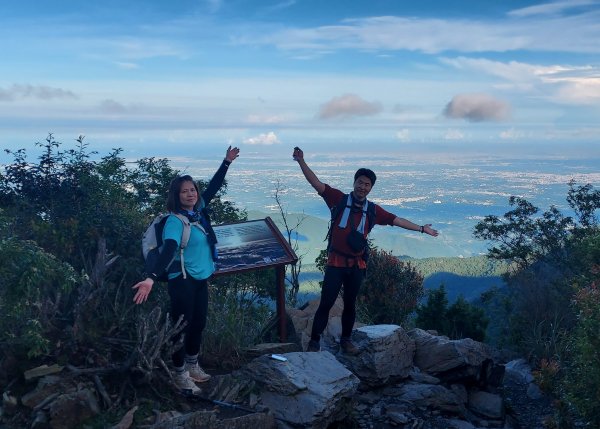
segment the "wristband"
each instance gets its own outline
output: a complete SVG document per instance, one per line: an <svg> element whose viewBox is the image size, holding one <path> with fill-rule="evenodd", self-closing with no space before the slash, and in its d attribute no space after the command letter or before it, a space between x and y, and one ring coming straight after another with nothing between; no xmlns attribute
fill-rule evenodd
<svg viewBox="0 0 600 429"><path fill-rule="evenodd" d="M229 166L231 163L231 161L228 161L226 158L225 160L224 158L223 163L226 167L230 167Z"/></svg>
<svg viewBox="0 0 600 429"><path fill-rule="evenodd" d="M424 233L424 226L420 226L420 233Z"/></svg>

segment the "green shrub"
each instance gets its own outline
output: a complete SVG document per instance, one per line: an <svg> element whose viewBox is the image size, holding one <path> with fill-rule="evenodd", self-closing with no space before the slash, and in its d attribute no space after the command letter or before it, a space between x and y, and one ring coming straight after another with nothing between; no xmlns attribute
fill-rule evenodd
<svg viewBox="0 0 600 429"><path fill-rule="evenodd" d="M49 351L53 335L58 335L62 328L60 321L67 311L67 297L79 280L72 267L49 254L32 242L13 239L0 240L0 339L3 351L12 350L13 354L31 357L43 355Z"/></svg>
<svg viewBox="0 0 600 429"><path fill-rule="evenodd" d="M564 387L567 397L575 406L578 412L594 427L600 427L600 294L600 265L596 264L591 271L594 278L588 285L579 289L574 297L574 305L577 311L577 326L572 334L571 343L572 351L565 376Z"/></svg>
<svg viewBox="0 0 600 429"><path fill-rule="evenodd" d="M388 252L374 248L370 252L367 268L367 275L358 297L357 304L357 310L360 322L375 324L396 324L401 325L405 324L409 316L415 309L419 300L423 294L423 277L410 263L401 261L395 256Z"/></svg>
<svg viewBox="0 0 600 429"><path fill-rule="evenodd" d="M448 302L444 285L440 285L439 289L434 289L427 292L428 297L427 302L416 309L417 317L415 322L417 327L428 330L435 330L440 334L445 335L452 339L469 338L478 341L484 341L486 329L489 322L486 318L482 309L466 301L463 296L459 296L455 303L448 307Z"/></svg>

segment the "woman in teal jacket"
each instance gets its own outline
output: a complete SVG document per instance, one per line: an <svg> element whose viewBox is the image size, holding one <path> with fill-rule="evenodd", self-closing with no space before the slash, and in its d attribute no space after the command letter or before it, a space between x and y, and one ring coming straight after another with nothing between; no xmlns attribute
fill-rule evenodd
<svg viewBox="0 0 600 429"><path fill-rule="evenodd" d="M184 346L172 354L175 375L174 380L177 387L183 391L194 393L201 391L195 383L208 381L211 377L198 365L198 357L204 328L206 323L208 304L208 278L214 273L214 245L216 240L208 222L203 216L202 209L207 206L222 186L228 167L239 155L239 148L227 148L226 157L201 196L196 182L188 175L176 177L170 183L167 207L169 213L183 215L196 224L192 226L189 241L183 252L184 272L182 272L179 248L183 230L183 222L176 216L169 216L163 230L163 246L159 257L147 278L132 287L137 290L133 300L137 305L145 302L157 278L166 270L168 274L168 290L171 302L171 320L175 323L183 314L183 319L187 324L182 333L184 337ZM175 343L179 338L181 333L172 339Z"/></svg>

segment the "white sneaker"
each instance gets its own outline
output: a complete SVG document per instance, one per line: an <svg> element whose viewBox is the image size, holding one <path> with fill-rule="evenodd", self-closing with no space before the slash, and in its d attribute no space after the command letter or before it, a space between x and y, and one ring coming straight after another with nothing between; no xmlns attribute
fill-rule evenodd
<svg viewBox="0 0 600 429"><path fill-rule="evenodd" d="M189 377L196 382L201 383L208 381L212 376L208 374L197 364L185 364L185 368L188 373L189 371Z"/></svg>
<svg viewBox="0 0 600 429"><path fill-rule="evenodd" d="M174 375L174 382L177 388L178 388L185 393L189 393L196 394L202 391L194 382L190 377L189 371L182 372L184 373Z"/></svg>

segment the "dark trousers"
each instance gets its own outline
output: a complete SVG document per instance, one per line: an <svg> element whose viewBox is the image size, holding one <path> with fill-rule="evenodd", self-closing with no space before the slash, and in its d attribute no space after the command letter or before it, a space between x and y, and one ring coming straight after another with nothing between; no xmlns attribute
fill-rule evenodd
<svg viewBox="0 0 600 429"><path fill-rule="evenodd" d="M344 268L327 266L325 272L320 303L314 317L311 335L311 339L318 341L328 322L329 312L333 306L340 292L342 285L344 289L343 296L343 300L344 306L342 314L342 337L350 337L356 317L356 299L361 285L365 277L366 270L354 267L350 268Z"/></svg>
<svg viewBox="0 0 600 429"><path fill-rule="evenodd" d="M173 342L177 342L182 334L184 334L184 346L172 354L172 360L175 367L180 367L184 365L184 361L185 355L195 355L199 353L202 337L202 333L206 325L208 306L208 287L207 280L197 280L188 275L186 280L182 275L168 282L168 290L171 301L171 322L176 323L180 316L184 316L183 321L187 323L183 331L173 337Z"/></svg>

